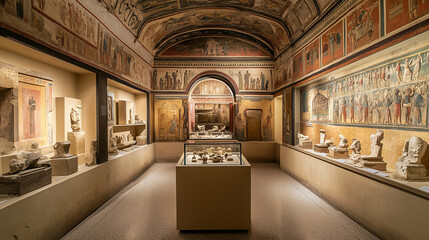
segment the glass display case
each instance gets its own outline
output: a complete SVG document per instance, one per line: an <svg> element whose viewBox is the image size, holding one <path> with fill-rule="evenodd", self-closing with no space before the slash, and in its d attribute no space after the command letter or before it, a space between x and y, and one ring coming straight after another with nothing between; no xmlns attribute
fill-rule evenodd
<svg viewBox="0 0 429 240"><path fill-rule="evenodd" d="M200 141L188 140L184 145L184 156L183 165L243 165L242 159L241 148L241 143L233 140L229 141Z"/></svg>

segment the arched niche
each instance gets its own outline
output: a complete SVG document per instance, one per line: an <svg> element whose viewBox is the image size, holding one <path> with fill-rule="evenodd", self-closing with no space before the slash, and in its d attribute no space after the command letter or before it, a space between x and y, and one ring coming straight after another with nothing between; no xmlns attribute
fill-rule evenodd
<svg viewBox="0 0 429 240"><path fill-rule="evenodd" d="M218 134L223 136L227 135L232 139L233 121L233 107L235 99L235 93L228 83L228 81L224 81L210 76L204 76L194 81L187 89L189 106L189 130L191 139L199 132L197 125L204 126L205 137ZM216 128L223 129L223 134L219 131L208 131ZM200 135L202 135L202 131L200 131Z"/></svg>

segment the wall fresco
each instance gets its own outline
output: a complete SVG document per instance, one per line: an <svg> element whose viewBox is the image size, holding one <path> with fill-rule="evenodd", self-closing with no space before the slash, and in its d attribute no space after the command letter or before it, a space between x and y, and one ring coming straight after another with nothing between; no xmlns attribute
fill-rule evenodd
<svg viewBox="0 0 429 240"><path fill-rule="evenodd" d="M363 47L378 39L380 36L380 11L379 0L367 0L350 12L346 18L347 40L347 53L350 53Z"/></svg>
<svg viewBox="0 0 429 240"><path fill-rule="evenodd" d="M81 38L93 46L97 48L98 36L97 20L90 14L80 5L75 3L75 1L66 0L64 1L50 1L32 0L33 5L33 9L39 12L44 16L51 19L58 24L69 31L73 33L78 37Z"/></svg>
<svg viewBox="0 0 429 240"><path fill-rule="evenodd" d="M341 20L335 25L329 29L322 35L321 40L321 52L322 52L321 56L322 66L325 66L334 61L343 57L344 55L344 48L343 41L344 43L343 28L343 21Z"/></svg>
<svg viewBox="0 0 429 240"><path fill-rule="evenodd" d="M247 116L246 114L247 110L261 110L261 114L262 113L260 122L261 124L261 139L264 141L272 141L273 135L273 103L272 98L256 97L248 97L244 98L238 98L235 106L234 119L234 124L235 138L242 141L244 140L248 140L247 136ZM251 135L255 137L256 132Z"/></svg>
<svg viewBox="0 0 429 240"><path fill-rule="evenodd" d="M386 8L385 6L386 12L386 32L387 34L423 16L429 12L429 1L423 0L385 0Z"/></svg>
<svg viewBox="0 0 429 240"><path fill-rule="evenodd" d="M293 63L290 51L286 54L283 54L282 56L278 58L275 64L275 69L274 84L273 88L276 89L286 84L293 82Z"/></svg>
<svg viewBox="0 0 429 240"><path fill-rule="evenodd" d="M240 91L246 92L269 91L273 89L272 82L274 72L273 69L267 68L245 68L241 69L221 68L216 68L216 70L229 76L238 87ZM213 71L213 69L201 68L155 68L153 76L153 86L155 90L174 91L182 92L185 91L191 80L196 76L201 73L209 71Z"/></svg>
<svg viewBox="0 0 429 240"><path fill-rule="evenodd" d="M188 40L175 45L169 48L163 52L160 56L175 57L251 57L249 56L258 57L271 57L268 53L253 45L243 41L235 39L220 37L203 37L201 38Z"/></svg>
<svg viewBox="0 0 429 240"><path fill-rule="evenodd" d="M294 55L293 58L293 69L292 67L293 75L293 79L296 80L304 76L304 71L303 66L304 66L303 52L301 51Z"/></svg>
<svg viewBox="0 0 429 240"><path fill-rule="evenodd" d="M319 69L320 60L320 56L319 49L320 39L318 38L304 49L305 63L305 74L307 74L318 69Z"/></svg>
<svg viewBox="0 0 429 240"><path fill-rule="evenodd" d="M81 61L88 63L119 77L127 80L143 87L150 88L150 76L151 66L120 40L108 29L95 18L93 14L87 11L80 2L71 0L63 1L41 1L37 0L27 1L18 1L11 0L0 2L0 24L8 26L8 28L31 36L40 42L54 49L64 53Z"/></svg>
<svg viewBox="0 0 429 240"><path fill-rule="evenodd" d="M155 113L155 141L181 141L186 139L187 135L184 131L185 118L187 119L187 112L182 103L183 99L155 99L154 103Z"/></svg>
<svg viewBox="0 0 429 240"><path fill-rule="evenodd" d="M397 58L390 59L380 63L337 79L301 90L306 96L306 102L301 102L301 117L303 121L326 122L340 124L370 126L399 127L412 128L428 128L427 116L428 108L429 65L429 46L403 55ZM320 95L329 100L320 100ZM312 113L308 113L309 109L313 109ZM319 109L316 113L314 109Z"/></svg>

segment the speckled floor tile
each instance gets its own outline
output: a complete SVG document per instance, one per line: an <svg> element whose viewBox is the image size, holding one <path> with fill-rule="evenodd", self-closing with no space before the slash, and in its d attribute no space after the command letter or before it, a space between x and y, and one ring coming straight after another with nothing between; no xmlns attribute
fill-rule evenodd
<svg viewBox="0 0 429 240"><path fill-rule="evenodd" d="M63 237L64 240L79 239L194 239L202 240L209 239L340 239L378 239L362 227L319 197L288 175L280 170L277 164L252 164L252 229L248 231L176 231L175 172L175 163L156 163L151 168L116 195L80 224Z"/></svg>

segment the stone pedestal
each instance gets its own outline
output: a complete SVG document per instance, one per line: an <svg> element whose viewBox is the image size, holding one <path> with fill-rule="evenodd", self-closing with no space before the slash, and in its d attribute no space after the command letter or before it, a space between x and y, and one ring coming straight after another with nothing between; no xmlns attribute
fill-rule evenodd
<svg viewBox="0 0 429 240"><path fill-rule="evenodd" d="M358 167L365 167L370 168L381 171L386 171L386 167L387 163L384 162L382 157L381 157L362 156L361 156L358 162L358 163L354 164Z"/></svg>
<svg viewBox="0 0 429 240"><path fill-rule="evenodd" d="M6 174L0 176L0 194L5 194L22 195L29 192L49 184L52 182L52 168L47 166L43 166L38 168L28 169L12 175Z"/></svg>
<svg viewBox="0 0 429 240"><path fill-rule="evenodd" d="M78 171L78 157L76 156L71 156L73 157L65 158L59 158L51 159L52 175L55 176L62 176L69 175Z"/></svg>
<svg viewBox="0 0 429 240"><path fill-rule="evenodd" d="M304 141L300 141L299 143L299 147L303 148L304 149L311 149L313 147L312 142L311 140L308 140Z"/></svg>
<svg viewBox="0 0 429 240"><path fill-rule="evenodd" d="M427 171L425 166L421 164L413 164L409 163L411 164L405 164L401 166L397 166L397 171L395 175L393 176L396 178L408 180L413 181L424 181L429 180L429 176L427 176Z"/></svg>
<svg viewBox="0 0 429 240"><path fill-rule="evenodd" d="M85 153L85 132L83 131L79 131L81 132L68 132L67 135L68 142L69 140L71 144L70 150L70 153L74 155L78 155L84 153Z"/></svg>
<svg viewBox="0 0 429 240"><path fill-rule="evenodd" d="M324 147L326 146L316 146L319 144L316 144L313 149L314 149L315 152L325 153L329 153L329 151L328 146Z"/></svg>
<svg viewBox="0 0 429 240"><path fill-rule="evenodd" d="M331 157L337 159L347 159L349 156L348 151L337 150L333 148L329 148L329 157Z"/></svg>

